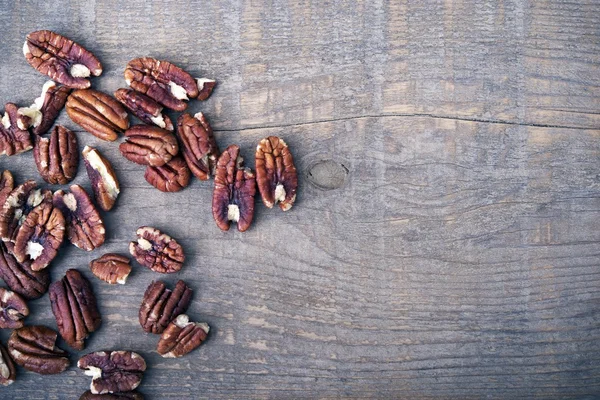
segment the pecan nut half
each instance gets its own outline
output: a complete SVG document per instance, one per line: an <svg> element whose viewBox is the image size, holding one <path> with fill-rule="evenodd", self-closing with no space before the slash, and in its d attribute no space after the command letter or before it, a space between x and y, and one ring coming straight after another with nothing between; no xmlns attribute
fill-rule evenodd
<svg viewBox="0 0 600 400"><path fill-rule="evenodd" d="M24 324L23 319L29 315L29 310L25 301L21 296L16 293L1 287L0 288L0 329L7 328L21 328Z"/></svg>
<svg viewBox="0 0 600 400"><path fill-rule="evenodd" d="M133 390L138 387L142 379L143 373L146 369L146 364L142 356L137 353L130 351L101 351L90 353L80 358L77 365L81 369L85 370L85 374L92 377L90 388L91 394L102 394L120 392L128 392Z"/></svg>
<svg viewBox="0 0 600 400"><path fill-rule="evenodd" d="M16 378L16 369L13 362L4 346L0 343L0 384L4 386L8 386L14 382Z"/></svg>
<svg viewBox="0 0 600 400"><path fill-rule="evenodd" d="M30 150L33 146L30 133L27 129L31 123L31 121L29 117L18 114L18 107L12 103L7 103L5 106L5 113L0 122L0 155L7 155L9 156L17 154Z"/></svg>
<svg viewBox="0 0 600 400"><path fill-rule="evenodd" d="M93 274L100 279L110 284L125 284L128 277L131 272L130 259L127 257L117 254L111 253L107 253L99 258L95 259L90 262L90 268Z"/></svg>
<svg viewBox="0 0 600 400"><path fill-rule="evenodd" d="M71 120L79 125L87 131L100 139L108 141L115 141L118 137L118 133L126 130L129 126L128 114L122 105L112 97L102 92L90 89L84 90L76 90L69 96L66 105L66 111Z"/></svg>
<svg viewBox="0 0 600 400"><path fill-rule="evenodd" d="M48 289L50 282L50 278L48 270L34 271L30 268L31 262L27 261L23 263L19 263L11 253L9 253L4 243L0 242L0 276L11 290L19 294L28 299L36 299L45 294Z"/></svg>
<svg viewBox="0 0 600 400"><path fill-rule="evenodd" d="M169 131L173 131L173 125L171 120L167 115L163 113L163 107L156 102L151 98L143 94L131 89L126 89L120 88L113 94L119 101L137 117L145 123L149 125L155 125L161 128Z"/></svg>
<svg viewBox="0 0 600 400"><path fill-rule="evenodd" d="M65 216L67 237L72 244L79 248L87 251L91 251L103 244L105 240L105 229L104 224L93 202L83 187L79 185L70 185L70 192L66 192L62 190L55 191L53 199L54 206L60 209Z"/></svg>
<svg viewBox="0 0 600 400"><path fill-rule="evenodd" d="M191 173L185 161L180 156L176 156L164 165L159 167L149 166L146 169L144 176L147 182L163 192L176 192L181 190L189 184L191 176Z"/></svg>
<svg viewBox="0 0 600 400"><path fill-rule="evenodd" d="M101 324L101 318L96 303L96 299L89 281L78 271L74 269L69 269L62 280L54 282L50 287L49 291L52 310L57 322L58 329L60 334L70 347L81 351L85 346L84 340L93 332L97 330Z"/></svg>
<svg viewBox="0 0 600 400"><path fill-rule="evenodd" d="M102 66L99 60L90 52L80 45L67 38L49 30L31 32L27 37L23 48L23 52L29 64L41 73L47 75L53 80L72 88L83 89L90 87L89 76L99 76L102 72Z"/></svg>
<svg viewBox="0 0 600 400"><path fill-rule="evenodd" d="M66 86L57 86L55 82L51 81L47 81L43 86L41 96L35 99L33 104L28 107L23 107L18 109L19 115L23 115L30 118L30 127L35 135L40 135L44 134L49 130L65 104L68 96L72 89Z"/></svg>
<svg viewBox="0 0 600 400"><path fill-rule="evenodd" d="M198 84L191 75L169 62L147 57L133 59L128 63L124 74L127 84L133 89L148 96L164 106L176 111L182 111L186 109L187 105L183 100L197 97L199 93Z"/></svg>
<svg viewBox="0 0 600 400"><path fill-rule="evenodd" d="M240 232L246 231L250 226L253 218L254 210L254 198L256 191L256 183L254 173L248 168L243 168L243 159L239 154L239 147L236 145L230 145L221 155L218 160L216 171L212 207L213 216L219 228L224 231L229 231L230 221L237 222L237 227Z"/></svg>
<svg viewBox="0 0 600 400"><path fill-rule="evenodd" d="M213 90L216 85L216 80L205 78L197 78L196 80L199 92L197 99L203 101L209 98Z"/></svg>
<svg viewBox="0 0 600 400"><path fill-rule="evenodd" d="M209 325L205 323L197 323L189 321L189 317L185 314L180 314L169 324L162 334L157 346L157 351L162 357L169 358L178 358L190 352L198 347L205 341L209 331Z"/></svg>
<svg viewBox="0 0 600 400"><path fill-rule="evenodd" d="M94 394L88 389L78 400L144 400L144 396L140 393L136 391L128 392L121 392L102 394Z"/></svg>
<svg viewBox="0 0 600 400"><path fill-rule="evenodd" d="M12 173L8 170L4 170L0 176L0 210L1 210L7 198L14 189L14 179Z"/></svg>
<svg viewBox="0 0 600 400"><path fill-rule="evenodd" d="M203 114L200 112L193 117L189 114L185 113L180 116L177 121L177 134L183 146L182 150L184 158L192 172L199 180L207 180L210 176L215 174L215 170L219 154L219 150L213 134L212 128Z"/></svg>
<svg viewBox="0 0 600 400"><path fill-rule="evenodd" d="M159 334L163 332L170 322L179 315L185 312L189 305L193 293L191 288L186 285L184 281L180 280L176 283L174 290L167 289L165 283L161 281L152 282L146 290L142 301L139 313L139 320L142 327L146 332Z"/></svg>
<svg viewBox="0 0 600 400"><path fill-rule="evenodd" d="M144 226L135 231L138 237L137 241L130 242L129 249L130 254L135 258L138 263L156 272L163 273L173 273L179 271L183 264L185 257L182 246L174 239L155 228Z"/></svg>
<svg viewBox="0 0 600 400"><path fill-rule="evenodd" d="M68 368L70 363L67 353L56 346L57 332L45 326L38 325L36 326L26 326L13 331L8 341L8 350L11 357L17 364L30 371L42 374L57 374L62 372Z"/></svg>
<svg viewBox="0 0 600 400"><path fill-rule="evenodd" d="M120 192L120 186L114 170L109 162L97 149L86 146L82 152L87 173L91 183L95 199L100 208L106 212L112 209Z"/></svg>
<svg viewBox="0 0 600 400"><path fill-rule="evenodd" d="M126 141L120 144L119 148L123 156L129 160L138 164L154 166L161 166L165 164L173 158L178 153L179 149L176 137L172 133L158 127L146 125L136 125L125 131Z"/></svg>
<svg viewBox="0 0 600 400"><path fill-rule="evenodd" d="M292 207L295 201L298 183L297 174L292 155L286 143L278 137L271 136L261 140L257 147L255 156L256 176L257 185L264 204L267 208L272 208L274 204L279 203L280 210L287 211Z"/></svg>
<svg viewBox="0 0 600 400"><path fill-rule="evenodd" d="M36 136L34 151L34 159L38 170L43 179L47 182L53 184L65 184L73 180L77 172L79 162L79 158L77 136L73 132L62 126L58 125L54 127L49 139L40 136Z"/></svg>

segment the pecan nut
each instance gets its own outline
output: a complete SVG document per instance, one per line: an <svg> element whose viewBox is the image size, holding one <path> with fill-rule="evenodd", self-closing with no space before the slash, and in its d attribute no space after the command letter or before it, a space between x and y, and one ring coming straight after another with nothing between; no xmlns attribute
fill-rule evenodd
<svg viewBox="0 0 600 400"><path fill-rule="evenodd" d="M80 45L67 38L49 30L31 32L27 37L23 48L23 52L29 64L41 73L47 75L53 80L72 88L83 89L90 87L89 76L99 76L102 72L102 66L99 60L90 52Z"/></svg>
<svg viewBox="0 0 600 400"><path fill-rule="evenodd" d="M97 330L101 324L101 318L96 303L96 299L89 281L78 271L74 269L69 269L62 280L54 282L50 287L49 291L52 310L57 322L58 329L60 334L70 347L81 351L85 346L84 340L93 332Z"/></svg>
<svg viewBox="0 0 600 400"><path fill-rule="evenodd" d="M216 80L205 78L197 78L196 80L199 92L197 99L203 101L209 98L213 90L216 85Z"/></svg>
<svg viewBox="0 0 600 400"><path fill-rule="evenodd" d="M0 122L0 156L5 154L9 156L21 153L30 150L33 146L30 133L27 129L31 123L31 121L29 117L18 114L18 107L12 103L7 103L5 106L5 113Z"/></svg>
<svg viewBox="0 0 600 400"><path fill-rule="evenodd" d="M154 166L161 166L165 164L173 158L178 153L179 149L176 138L172 133L158 127L146 125L136 125L125 131L126 141L120 144L119 148L123 156L129 160L138 164Z"/></svg>
<svg viewBox="0 0 600 400"><path fill-rule="evenodd" d="M248 168L243 168L243 159L239 154L239 147L236 145L230 145L221 155L218 160L216 171L212 207L213 216L219 228L224 231L229 231L230 221L237 222L237 227L240 232L244 232L249 228L253 218L254 210L254 198L256 191L256 183L254 173Z"/></svg>
<svg viewBox="0 0 600 400"><path fill-rule="evenodd" d="M34 159L38 170L43 179L47 182L53 184L65 184L73 180L77 172L79 162L79 158L77 136L71 131L57 124L54 128L49 138L44 138L40 136L36 136L34 151Z"/></svg>
<svg viewBox="0 0 600 400"><path fill-rule="evenodd" d="M68 368L70 363L67 353L56 346L57 332L45 326L38 325L36 326L27 326L14 330L8 341L8 350L11 357L17 364L30 371L42 374L57 374L62 372Z"/></svg>
<svg viewBox="0 0 600 400"><path fill-rule="evenodd" d="M122 105L112 97L102 92L90 89L84 90L76 90L69 96L66 105L66 111L71 120L79 125L87 131L100 139L108 141L115 141L118 137L118 133L126 130L129 126L128 114Z"/></svg>
<svg viewBox="0 0 600 400"><path fill-rule="evenodd" d="M94 394L88 389L78 400L144 400L144 396L140 393L136 391L128 392L122 392L102 394Z"/></svg>
<svg viewBox="0 0 600 400"><path fill-rule="evenodd" d="M79 185L70 185L70 192L66 192L62 190L55 191L53 199L54 206L61 210L65 217L67 237L72 244L79 248L87 251L91 251L103 244L105 240L105 227L97 209L86 191Z"/></svg>
<svg viewBox="0 0 600 400"><path fill-rule="evenodd" d="M16 378L16 369L13 362L4 346L0 343L0 384L4 386L8 386L14 382Z"/></svg>
<svg viewBox="0 0 600 400"><path fill-rule="evenodd" d="M164 165L159 167L149 166L146 169L144 176L147 182L163 192L176 192L181 190L189 184L191 176L191 173L185 161L180 156L176 156Z"/></svg>
<svg viewBox="0 0 600 400"><path fill-rule="evenodd" d="M167 289L165 284L161 281L152 282L146 290L142 301L139 313L139 320L142 327L146 332L159 334L162 333L172 320L187 310L192 296L192 290L183 281L179 279L173 291Z"/></svg>
<svg viewBox="0 0 600 400"><path fill-rule="evenodd" d="M31 268L31 262L27 261L23 263L19 263L11 253L9 253L4 243L0 242L0 278L2 278L11 290L19 294L28 299L36 299L42 296L48 289L50 282L50 278L48 270L34 271Z"/></svg>
<svg viewBox="0 0 600 400"><path fill-rule="evenodd" d="M297 174L292 155L286 143L278 137L271 136L261 140L257 147L255 156L256 176L257 185L264 204L267 208L272 208L274 204L279 203L280 210L287 211L292 207L295 201L298 183Z"/></svg>
<svg viewBox="0 0 600 400"><path fill-rule="evenodd" d="M183 100L197 97L199 93L198 84L190 74L169 62L147 57L132 59L127 65L124 75L128 85L133 89L148 96L164 106L176 111L182 111L186 109L187 105Z"/></svg>
<svg viewBox="0 0 600 400"><path fill-rule="evenodd" d="M16 293L1 287L0 288L0 329L7 328L21 328L24 324L23 319L29 315L29 310L25 301L21 296Z"/></svg>
<svg viewBox="0 0 600 400"><path fill-rule="evenodd" d="M109 162L97 149L86 146L82 152L88 176L91 182L92 188L96 202L102 210L107 211L112 209L120 192L120 186L114 170Z"/></svg>
<svg viewBox="0 0 600 400"><path fill-rule="evenodd" d="M182 150L184 158L192 172L199 180L207 180L210 176L215 174L215 170L219 154L219 150L213 134L212 128L203 114L200 112L193 117L189 114L185 113L180 116L177 121L177 134L182 144Z"/></svg>
<svg viewBox="0 0 600 400"><path fill-rule="evenodd" d="M138 387L142 379L143 373L146 369L146 364L142 356L137 353L130 351L101 351L90 353L80 358L77 365L81 369L85 370L85 374L92 377L90 388L91 394L102 394L120 392L128 392L133 390Z"/></svg>
<svg viewBox="0 0 600 400"><path fill-rule="evenodd" d="M12 173L8 170L4 170L0 176L0 210L1 210L7 198L14 188L14 179Z"/></svg>
<svg viewBox="0 0 600 400"><path fill-rule="evenodd" d="M155 125L161 128L169 131L173 131L173 125L171 119L163 112L163 107L156 102L151 98L143 94L130 89L126 89L120 88L113 94L119 101L137 117L145 123L149 125Z"/></svg>
<svg viewBox="0 0 600 400"><path fill-rule="evenodd" d="M138 237L137 241L130 242L129 249L130 254L135 258L138 263L156 272L163 273L173 273L179 271L183 264L185 257L182 246L174 239L155 228L144 226L135 231Z"/></svg>
<svg viewBox="0 0 600 400"><path fill-rule="evenodd" d="M41 96L35 99L33 104L28 107L18 108L19 115L23 115L30 118L30 127L35 135L40 135L44 134L49 130L61 111L65 104L68 96L72 89L66 86L58 86L52 81L48 81L43 86Z"/></svg>
<svg viewBox="0 0 600 400"><path fill-rule="evenodd" d="M125 284L128 277L131 272L130 259L127 257L117 254L111 253L107 253L99 258L95 259L90 262L90 268L93 274L100 279L111 284Z"/></svg>
<svg viewBox="0 0 600 400"><path fill-rule="evenodd" d="M197 323L189 321L189 317L185 314L180 314L169 324L162 334L157 346L157 351L162 357L169 358L177 358L189 353L201 345L205 341L209 331L209 325L205 323Z"/></svg>

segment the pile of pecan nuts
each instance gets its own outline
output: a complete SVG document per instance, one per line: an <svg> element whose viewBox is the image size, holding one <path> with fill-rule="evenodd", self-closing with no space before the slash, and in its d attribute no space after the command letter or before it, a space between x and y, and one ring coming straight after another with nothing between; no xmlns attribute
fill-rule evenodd
<svg viewBox="0 0 600 400"><path fill-rule="evenodd" d="M102 75L102 64L92 53L66 37L44 29L27 35L23 51L29 64L52 79L43 86L41 95L27 108L8 103L0 125L0 155L14 155L33 149L36 166L42 178L48 183L66 185L74 179L78 169L79 152L77 135L65 127L53 124L64 106L72 121L102 140L116 141L121 133L126 137L118 149L126 159L146 167L145 180L163 192L177 192L188 185L192 174L202 181L214 177L212 213L218 227L226 232L232 220L241 232L246 231L252 223L257 185L264 205L271 208L276 204L285 212L291 208L296 198L297 174L290 151L282 139L271 136L260 141L255 152L256 173L244 166L239 146L231 145L220 152L207 118L201 113L193 115L182 113L174 125L164 110L185 111L189 99L207 100L216 84L215 80L193 77L185 71L169 62L146 57L133 59L127 64L124 75L129 88L118 89L113 96L90 88L89 77ZM29 370L42 374L60 373L70 366L68 353L56 346L57 332L45 326L25 326L23 320L29 313L26 300L39 298L49 290L52 310L61 336L69 346L77 350L85 349L85 339L101 326L101 318L90 282L76 269L69 269L62 279L51 284L47 268L58 253L65 239L82 250L91 251L103 245L106 233L99 208L106 213L112 209L120 192L119 182L110 162L96 149L86 146L81 152L91 184L94 199L79 184L57 191L41 188L31 179L17 186L9 170L4 171L0 177L0 276L11 290L0 288L0 328L14 329L8 342L8 351L0 344L0 384L8 385L15 380L14 362ZM172 290L163 281L155 281L146 289L139 312L139 320L144 331L161 335L156 350L164 357L181 357L201 345L210 330L208 324L192 322L185 313L191 301L192 289L180 279ZM77 365L92 377L91 389L80 398L144 398L135 389L140 383L147 364L139 354L129 351L101 351L84 355ZM176 240L155 228L144 226L137 230L138 239L130 243L129 251L138 263L158 273L174 273L181 269L185 259L182 247ZM130 258L110 252L90 262L91 271L98 278L110 284L124 284L131 271ZM142 124L130 126L128 111L141 120Z"/></svg>

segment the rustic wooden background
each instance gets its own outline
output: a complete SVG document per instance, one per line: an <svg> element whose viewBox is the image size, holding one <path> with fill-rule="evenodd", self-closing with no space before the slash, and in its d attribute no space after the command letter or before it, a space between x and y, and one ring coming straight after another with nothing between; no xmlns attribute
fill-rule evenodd
<svg viewBox="0 0 600 400"><path fill-rule="evenodd" d="M0 101L29 105L47 79L28 66L20 50L27 32L50 28L85 45L101 59L106 72L92 84L109 93L125 85L122 73L129 59L147 55L169 60L197 75L217 78L219 85L208 102L190 102L189 112L203 111L210 118L220 146L237 142L251 167L255 144L266 135L280 135L290 144L301 177L297 205L287 214L258 205L254 226L246 233L218 231L210 212L212 183L196 181L178 194L162 194L143 180L143 168L121 158L116 143L102 142L79 129L63 113L59 122L79 132L80 145L96 145L115 165L123 188L116 210L105 215L108 244L89 254L68 245L52 267L52 279L59 279L67 268L79 268L92 280L103 316L103 327L91 337L84 352L71 352L73 363L85 352L105 349L130 349L142 353L150 366L140 389L148 399L319 398L600 398L600 2L596 0L301 1L113 1L30 2L1 0ZM144 290L154 278L174 282L181 277L196 290L190 316L213 327L209 342L185 358L164 360L154 351L158 337L142 332L136 314ZM125 253L138 225L155 225L183 243L189 259L180 273L164 277L137 265L126 286L110 286L92 278L88 261L108 251ZM89 386L89 378L74 366L62 375L44 377L19 369L17 383L0 391L4 399L76 399ZM0 167L12 169L19 181L38 176L30 153L0 160ZM26 321L56 327L47 295L31 304L33 315ZM76 182L90 187L82 164ZM5 344L10 332L2 331L0 338Z"/></svg>

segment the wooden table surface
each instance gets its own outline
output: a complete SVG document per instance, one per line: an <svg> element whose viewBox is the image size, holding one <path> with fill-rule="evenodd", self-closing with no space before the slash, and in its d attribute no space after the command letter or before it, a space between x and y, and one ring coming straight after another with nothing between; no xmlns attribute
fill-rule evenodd
<svg viewBox="0 0 600 400"><path fill-rule="evenodd" d="M80 146L96 145L115 166L123 189L115 210L104 215L108 243L91 254L66 245L50 270L55 281L69 268L78 268L92 281L104 322L81 353L69 349L74 366L59 376L42 376L19 369L16 383L0 390L2 399L77 399L91 381L74 365L81 354L102 349L130 349L142 353L149 366L140 389L148 399L331 398L599 398L600 386L600 3L596 0L313 1L104 1L36 2L2 0L0 12L0 101L29 105L47 79L28 65L21 50L27 32L50 28L92 49L106 68L102 76L93 80L93 87L109 93L126 85L122 73L128 60L143 55L171 61L198 76L214 77L219 83L208 102L190 101L188 112L203 111L211 121L220 147L238 143L249 166L254 166L254 147L267 134L284 137L294 154L300 177L298 200L292 211L268 210L257 201L256 221L247 233L219 231L211 216L212 182L195 181L181 193L164 194L145 183L144 168L122 159L116 143L102 142L74 125L63 112L58 122L78 132ZM145 287L154 279L186 280L195 292L189 315L212 326L210 339L200 348L182 359L162 359L155 351L157 336L143 333L136 316ZM87 263L107 251L124 253L140 225L153 225L182 242L188 258L180 274L159 275L136 264L127 285L110 286L92 277ZM30 153L0 159L0 169L9 168L20 182L32 177L41 182ZM47 295L32 303L28 322L56 327ZM75 182L90 187L82 164ZM1 331L0 339L5 344L10 332Z"/></svg>

